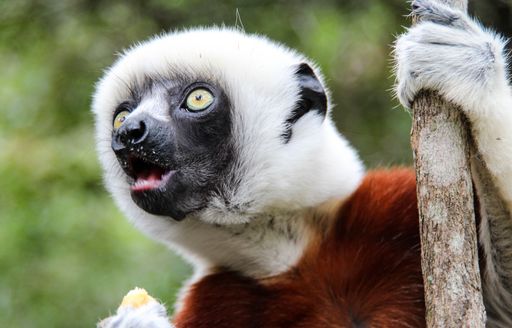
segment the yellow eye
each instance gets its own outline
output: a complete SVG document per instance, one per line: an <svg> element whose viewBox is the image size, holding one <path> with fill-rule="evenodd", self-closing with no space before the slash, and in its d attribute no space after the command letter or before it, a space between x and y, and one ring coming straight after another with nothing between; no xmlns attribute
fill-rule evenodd
<svg viewBox="0 0 512 328"><path fill-rule="evenodd" d="M199 88L194 90L187 96L186 103L186 108L191 111L201 111L207 108L213 103L214 99L213 94L209 91L203 88Z"/></svg>
<svg viewBox="0 0 512 328"><path fill-rule="evenodd" d="M116 115L114 119L113 126L115 130L119 129L125 120L126 118L130 113L129 111L121 111Z"/></svg>

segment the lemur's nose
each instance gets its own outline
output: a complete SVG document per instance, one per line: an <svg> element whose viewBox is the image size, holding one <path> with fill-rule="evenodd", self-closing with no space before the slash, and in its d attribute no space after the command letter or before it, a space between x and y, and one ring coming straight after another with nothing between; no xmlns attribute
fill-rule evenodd
<svg viewBox="0 0 512 328"><path fill-rule="evenodd" d="M144 120L136 118L133 120L128 119L120 128L118 132L120 137L120 141L124 144L128 146L129 145L135 145L140 143L144 141L147 135L146 122L145 124Z"/></svg>
<svg viewBox="0 0 512 328"><path fill-rule="evenodd" d="M115 151L120 150L138 145L144 142L148 135L149 129L147 128L147 124L144 119L144 117L136 116L137 117L127 118L115 133L112 140L112 147Z"/></svg>

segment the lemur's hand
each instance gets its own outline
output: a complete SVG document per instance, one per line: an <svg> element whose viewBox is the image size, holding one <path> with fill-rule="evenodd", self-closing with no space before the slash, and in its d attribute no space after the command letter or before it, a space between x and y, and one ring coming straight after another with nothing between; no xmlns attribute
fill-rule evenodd
<svg viewBox="0 0 512 328"><path fill-rule="evenodd" d="M128 293L125 297L116 314L105 319L98 323L97 328L173 328L174 326L170 323L170 319L168 318L166 308L152 297L148 295L145 290L136 288Z"/></svg>
<svg viewBox="0 0 512 328"><path fill-rule="evenodd" d="M448 100L460 105L468 116L479 115L478 111L485 111L485 107L480 104L492 102L492 98L509 91L506 75L504 52L504 40L491 31L487 30L462 12L431 0L416 0L412 2L413 13L419 18L420 23L410 29L397 40L395 50L397 84L396 89L398 98L405 107L410 108L418 92L422 89L428 89L437 91Z"/></svg>

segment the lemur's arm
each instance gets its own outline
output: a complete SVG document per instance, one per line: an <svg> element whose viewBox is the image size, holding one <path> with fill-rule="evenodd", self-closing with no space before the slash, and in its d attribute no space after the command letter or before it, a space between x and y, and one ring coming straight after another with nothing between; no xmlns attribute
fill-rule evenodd
<svg viewBox="0 0 512 328"><path fill-rule="evenodd" d="M506 40L484 28L465 14L430 0L417 0L412 3L414 12L421 17L421 23L412 28L397 40L395 52L397 71L397 90L398 98L404 106L410 107L417 93L422 89L430 89L438 92L447 99L459 105L471 122L472 133L479 152L472 160L475 183L481 206L482 222L480 226L479 239L485 255L483 271L483 284L489 324L512 326L512 261L512 219L509 214L512 210L512 95L506 72L507 64L504 52Z"/></svg>

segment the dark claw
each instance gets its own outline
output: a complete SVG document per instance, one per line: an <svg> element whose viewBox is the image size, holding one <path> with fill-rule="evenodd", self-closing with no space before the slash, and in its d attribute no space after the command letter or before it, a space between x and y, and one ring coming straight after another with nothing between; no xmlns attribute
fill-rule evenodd
<svg viewBox="0 0 512 328"><path fill-rule="evenodd" d="M416 13L420 11L422 10L420 9L425 9L425 5L424 5L423 1L419 0L415 0L411 2L411 7L412 11Z"/></svg>
<svg viewBox="0 0 512 328"><path fill-rule="evenodd" d="M429 21L441 25L450 26L461 29L466 29L471 30L471 27L464 20L461 12L458 11L440 3L437 3L430 0L415 0L411 2L412 14L418 19L422 21Z"/></svg>
<svg viewBox="0 0 512 328"><path fill-rule="evenodd" d="M423 20L424 18L429 16L429 15L432 11L425 3L424 1L420 0L415 0L411 2L411 8L412 16L416 18L415 19L419 20Z"/></svg>

